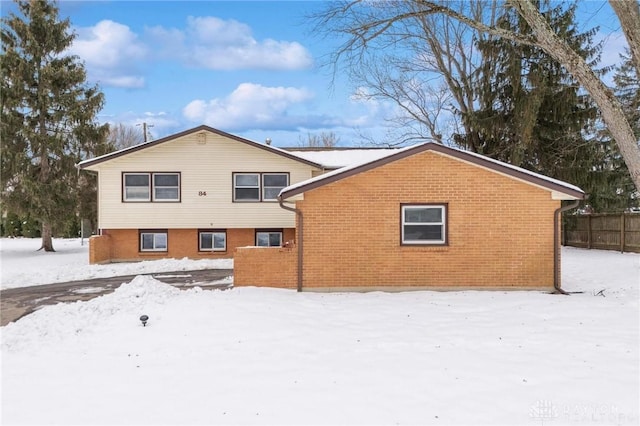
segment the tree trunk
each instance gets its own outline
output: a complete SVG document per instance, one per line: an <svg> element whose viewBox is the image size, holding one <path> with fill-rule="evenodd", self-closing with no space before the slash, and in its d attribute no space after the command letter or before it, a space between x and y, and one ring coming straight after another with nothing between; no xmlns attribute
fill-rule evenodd
<svg viewBox="0 0 640 426"><path fill-rule="evenodd" d="M39 250L43 249L47 252L55 252L52 242L52 228L50 223L47 221L42 223L42 244Z"/></svg>
<svg viewBox="0 0 640 426"><path fill-rule="evenodd" d="M568 44L557 36L533 3L529 0L509 0L518 12L534 30L539 46L564 66L589 93L599 107L603 119L615 141L627 166L637 190L640 190L640 148L620 102L615 95L595 74L583 58L570 48Z"/></svg>
<svg viewBox="0 0 640 426"><path fill-rule="evenodd" d="M629 46L633 62L636 68L638 76L640 76L640 5L637 1L631 0L609 0L610 5L620 20L620 24Z"/></svg>

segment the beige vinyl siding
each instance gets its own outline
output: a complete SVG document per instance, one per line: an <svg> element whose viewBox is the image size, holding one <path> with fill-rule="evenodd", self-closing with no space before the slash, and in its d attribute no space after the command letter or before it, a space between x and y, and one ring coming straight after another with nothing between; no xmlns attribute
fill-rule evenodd
<svg viewBox="0 0 640 426"><path fill-rule="evenodd" d="M232 202L232 172L288 172L290 184L309 179L315 168L256 147L207 132L204 144L199 132L119 157L87 168L99 172L99 227L104 229L133 228L280 228L296 226L294 214L279 207L278 202ZM181 172L181 202L122 202L122 172Z"/></svg>

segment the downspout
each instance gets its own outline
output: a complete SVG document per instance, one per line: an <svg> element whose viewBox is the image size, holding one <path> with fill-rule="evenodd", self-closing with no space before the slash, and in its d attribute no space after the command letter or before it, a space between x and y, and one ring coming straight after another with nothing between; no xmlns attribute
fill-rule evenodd
<svg viewBox="0 0 640 426"><path fill-rule="evenodd" d="M302 291L303 283L303 216L302 211L296 208L285 206L282 197L278 195L278 200L280 207L286 210L293 212L297 215L298 221L298 226L296 230L297 238L297 248L298 252L297 254L298 258L297 265L297 291L300 292Z"/></svg>
<svg viewBox="0 0 640 426"><path fill-rule="evenodd" d="M559 225L561 214L565 211L573 209L579 205L580 201L581 200L577 199L572 203L563 207L562 206L555 210L554 215L554 287L555 291L561 294L567 295L570 294L560 288L560 279L559 275L560 267L560 258L559 254L560 238L560 232Z"/></svg>

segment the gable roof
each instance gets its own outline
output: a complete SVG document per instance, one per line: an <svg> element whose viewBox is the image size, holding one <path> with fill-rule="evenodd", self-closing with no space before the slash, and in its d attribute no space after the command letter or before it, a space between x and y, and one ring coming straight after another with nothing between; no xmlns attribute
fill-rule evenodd
<svg viewBox="0 0 640 426"><path fill-rule="evenodd" d="M397 150L379 159L362 162L327 173L286 187L280 193L279 197L285 199L348 177L356 175L407 157L426 151L431 151L455 158L537 186L566 195L570 199L584 199L585 193L578 187L562 181L558 180L478 154L450 147L433 142L424 143Z"/></svg>
<svg viewBox="0 0 640 426"><path fill-rule="evenodd" d="M272 153L321 169L325 168L322 164L303 158L279 148L242 138L205 125L202 125L197 127L162 138L126 148L100 156L94 158L81 161L77 166L82 169L91 166L142 150L189 135L203 131L207 131Z"/></svg>

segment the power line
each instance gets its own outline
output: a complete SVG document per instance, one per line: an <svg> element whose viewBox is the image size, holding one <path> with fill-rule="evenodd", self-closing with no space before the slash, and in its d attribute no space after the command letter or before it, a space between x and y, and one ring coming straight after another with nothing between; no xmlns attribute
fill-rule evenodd
<svg viewBox="0 0 640 426"><path fill-rule="evenodd" d="M138 126L142 125L143 129L143 135L145 144L148 140L148 134L149 136L148 128L153 127L155 126L153 124L149 124L149 125L145 122L141 123L135 125Z"/></svg>

